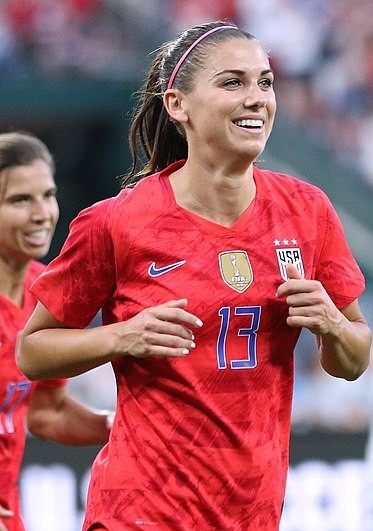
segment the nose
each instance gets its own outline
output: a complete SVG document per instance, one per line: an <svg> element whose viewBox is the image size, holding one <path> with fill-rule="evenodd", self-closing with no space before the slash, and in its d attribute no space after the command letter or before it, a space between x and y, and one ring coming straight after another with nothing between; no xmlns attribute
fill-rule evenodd
<svg viewBox="0 0 373 531"><path fill-rule="evenodd" d="M267 105L267 101L264 97L259 98L247 97L244 102L244 106L247 108L252 108L261 109L266 107Z"/></svg>
<svg viewBox="0 0 373 531"><path fill-rule="evenodd" d="M40 223L51 217L51 209L46 201L42 199L38 199L33 202L31 212L31 217L32 221Z"/></svg>
<svg viewBox="0 0 373 531"><path fill-rule="evenodd" d="M261 88L256 84L253 87L252 84L249 88L243 105L247 108L255 108L259 109L267 107L267 99Z"/></svg>

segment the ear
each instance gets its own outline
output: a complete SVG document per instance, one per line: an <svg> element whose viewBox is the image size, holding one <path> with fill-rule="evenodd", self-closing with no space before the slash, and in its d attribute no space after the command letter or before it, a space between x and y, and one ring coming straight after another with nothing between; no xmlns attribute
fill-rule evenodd
<svg viewBox="0 0 373 531"><path fill-rule="evenodd" d="M163 102L166 109L170 117L170 120L179 123L183 123L187 121L187 115L185 111L184 96L182 92L178 89L167 89L164 94L163 98Z"/></svg>

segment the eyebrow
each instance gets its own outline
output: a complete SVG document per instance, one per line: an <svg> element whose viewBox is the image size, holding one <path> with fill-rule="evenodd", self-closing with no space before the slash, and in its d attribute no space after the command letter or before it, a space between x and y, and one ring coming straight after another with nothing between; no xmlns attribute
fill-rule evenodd
<svg viewBox="0 0 373 531"><path fill-rule="evenodd" d="M6 197L6 200L12 200L25 198L29 198L33 196L33 193L27 192L16 192ZM51 193L58 193L58 189L56 185L45 190L44 195L50 194Z"/></svg>
<svg viewBox="0 0 373 531"><path fill-rule="evenodd" d="M235 69L225 69L227 70L220 71L213 75L211 79L213 79L221 75L227 74L227 73L236 75L241 76L245 74L245 70ZM264 70L260 73L261 76L269 74L275 75L274 74L273 70L269 68Z"/></svg>

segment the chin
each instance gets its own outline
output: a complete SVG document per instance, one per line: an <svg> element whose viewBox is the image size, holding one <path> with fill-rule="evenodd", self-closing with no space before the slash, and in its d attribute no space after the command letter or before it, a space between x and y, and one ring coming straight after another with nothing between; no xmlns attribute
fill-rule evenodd
<svg viewBox="0 0 373 531"><path fill-rule="evenodd" d="M249 163L253 163L257 162L257 160L261 155L263 153L264 149L259 149L255 150L251 149L250 150L246 150L244 154L243 152L243 156L246 162L249 161L251 162Z"/></svg>
<svg viewBox="0 0 373 531"><path fill-rule="evenodd" d="M260 156L263 152L266 146L261 143L257 148L258 149L254 149L250 150L250 155L255 159Z"/></svg>
<svg viewBox="0 0 373 531"><path fill-rule="evenodd" d="M48 252L50 247L49 245L46 247L35 249L33 250L28 253L30 258L30 259L34 259L37 260L42 259Z"/></svg>

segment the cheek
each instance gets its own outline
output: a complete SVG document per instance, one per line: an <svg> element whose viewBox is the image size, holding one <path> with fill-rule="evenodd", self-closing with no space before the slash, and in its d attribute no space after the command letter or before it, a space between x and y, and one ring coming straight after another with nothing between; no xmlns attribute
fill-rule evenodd
<svg viewBox="0 0 373 531"><path fill-rule="evenodd" d="M60 212L57 200L51 205L50 206L50 210L51 216L53 219L56 224L59 218Z"/></svg>
<svg viewBox="0 0 373 531"><path fill-rule="evenodd" d="M14 247L18 247L18 243L21 238L20 233L21 235L21 229L13 225L12 226L0 224L0 246L4 249L10 249Z"/></svg>
<svg viewBox="0 0 373 531"><path fill-rule="evenodd" d="M275 95L273 95L273 97L269 99L267 106L269 110L269 111L272 115L272 120L273 120L276 113L277 107L277 103Z"/></svg>
<svg viewBox="0 0 373 531"><path fill-rule="evenodd" d="M27 221L27 217L22 213L18 211L14 212L9 212L9 211L0 217L0 229L1 239L13 239L18 232L23 230L23 228Z"/></svg>
<svg viewBox="0 0 373 531"><path fill-rule="evenodd" d="M267 123L267 128L269 133L271 132L275 118L277 106L276 104L276 100L272 100L267 103L268 119L269 117L269 119Z"/></svg>

